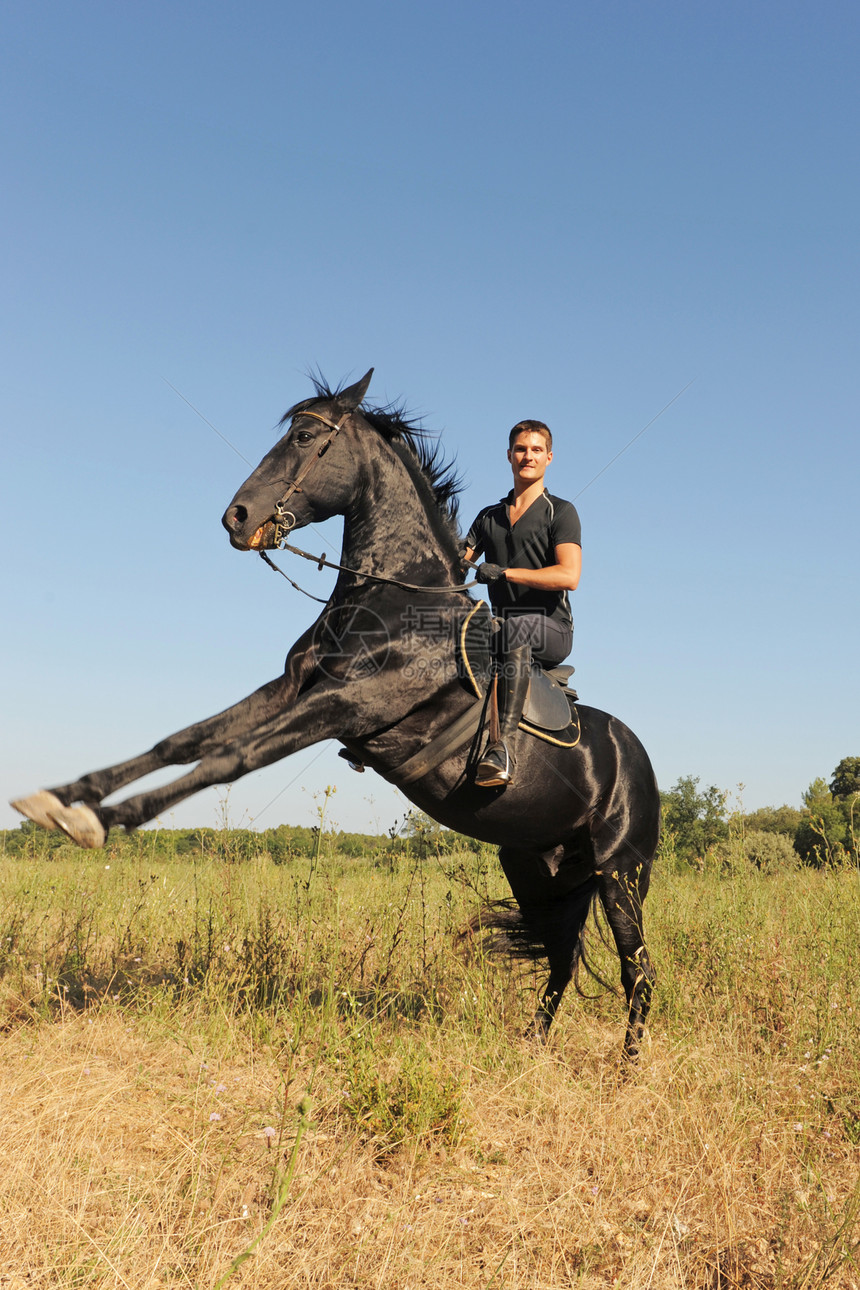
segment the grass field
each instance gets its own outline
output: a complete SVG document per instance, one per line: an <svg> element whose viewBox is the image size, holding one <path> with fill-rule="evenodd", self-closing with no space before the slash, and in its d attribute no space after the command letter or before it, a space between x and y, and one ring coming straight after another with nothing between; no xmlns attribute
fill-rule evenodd
<svg viewBox="0 0 860 1290"><path fill-rule="evenodd" d="M486 896L506 894L492 852L420 860L407 850L352 859L326 852L276 867L265 853L241 862L155 858L142 834L137 847L91 854L62 849L0 860L0 1287L131 1287L493 1287L770 1288L860 1287L860 1057L857 986L860 951L860 883L857 872L658 867L646 908L646 931L660 979L641 1061L633 1072L618 1071L625 1010L618 995L567 996L547 1048L522 1038L541 975L485 957L479 944L457 935ZM615 980L618 961L594 939L596 962Z"/></svg>

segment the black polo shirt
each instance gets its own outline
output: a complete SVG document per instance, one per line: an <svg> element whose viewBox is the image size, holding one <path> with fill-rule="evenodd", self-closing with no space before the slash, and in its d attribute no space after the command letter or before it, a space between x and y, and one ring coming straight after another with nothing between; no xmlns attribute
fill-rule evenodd
<svg viewBox="0 0 860 1290"><path fill-rule="evenodd" d="M581 546L581 528L579 516L573 504L543 491L512 528L508 516L508 507L514 500L513 489L507 497L481 511L472 525L466 539L467 546L490 562L506 567L538 569L557 564L555 548L562 543L574 543ZM500 615L523 613L542 613L564 626L573 626L568 591L546 591L520 585L502 579L488 587L492 608Z"/></svg>

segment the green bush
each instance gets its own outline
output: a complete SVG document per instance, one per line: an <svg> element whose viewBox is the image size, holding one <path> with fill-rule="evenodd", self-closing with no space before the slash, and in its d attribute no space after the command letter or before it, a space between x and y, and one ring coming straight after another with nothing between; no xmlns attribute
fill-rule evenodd
<svg viewBox="0 0 860 1290"><path fill-rule="evenodd" d="M460 1088L456 1079L444 1072L426 1048L420 1036L408 1034L393 1035L381 1029L376 1018L363 1019L354 1011L343 1061L345 1080L342 1108L360 1130L373 1140L377 1154L383 1155L407 1144L443 1143L455 1146L461 1139L464 1126Z"/></svg>
<svg viewBox="0 0 860 1290"><path fill-rule="evenodd" d="M799 859L791 839L783 833L754 829L745 832L742 844L747 861L764 872L771 873L796 867Z"/></svg>

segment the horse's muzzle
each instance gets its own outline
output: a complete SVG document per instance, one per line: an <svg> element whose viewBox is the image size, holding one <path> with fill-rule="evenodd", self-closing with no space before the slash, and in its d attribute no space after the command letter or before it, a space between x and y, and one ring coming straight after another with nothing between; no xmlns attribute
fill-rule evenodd
<svg viewBox="0 0 860 1290"><path fill-rule="evenodd" d="M275 526L271 518L249 533L250 526L247 508L240 504L231 504L222 518L222 523L230 536L231 545L236 549L245 551L262 549L274 545Z"/></svg>
<svg viewBox="0 0 860 1290"><path fill-rule="evenodd" d="M248 514L245 506L231 504L222 517L222 524L229 534L231 545L235 548L243 550L250 549L245 532L248 519Z"/></svg>

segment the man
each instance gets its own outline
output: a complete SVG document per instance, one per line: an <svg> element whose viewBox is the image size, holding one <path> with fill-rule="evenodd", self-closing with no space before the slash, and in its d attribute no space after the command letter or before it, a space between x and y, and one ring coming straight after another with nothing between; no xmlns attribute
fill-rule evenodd
<svg viewBox="0 0 860 1290"><path fill-rule="evenodd" d="M476 769L475 784L484 787L504 786L512 782L514 769L513 740L525 703L532 655L544 666L556 666L567 656L572 646L573 624L568 593L577 588L581 570L581 524L574 505L545 491L544 474L553 457L551 432L542 421L528 420L519 422L510 432L507 456L512 468L514 487L507 497L480 512L466 538L465 560L482 554L487 560L477 568L477 581L488 585L492 609L503 620L497 650L500 739L487 748Z"/></svg>

